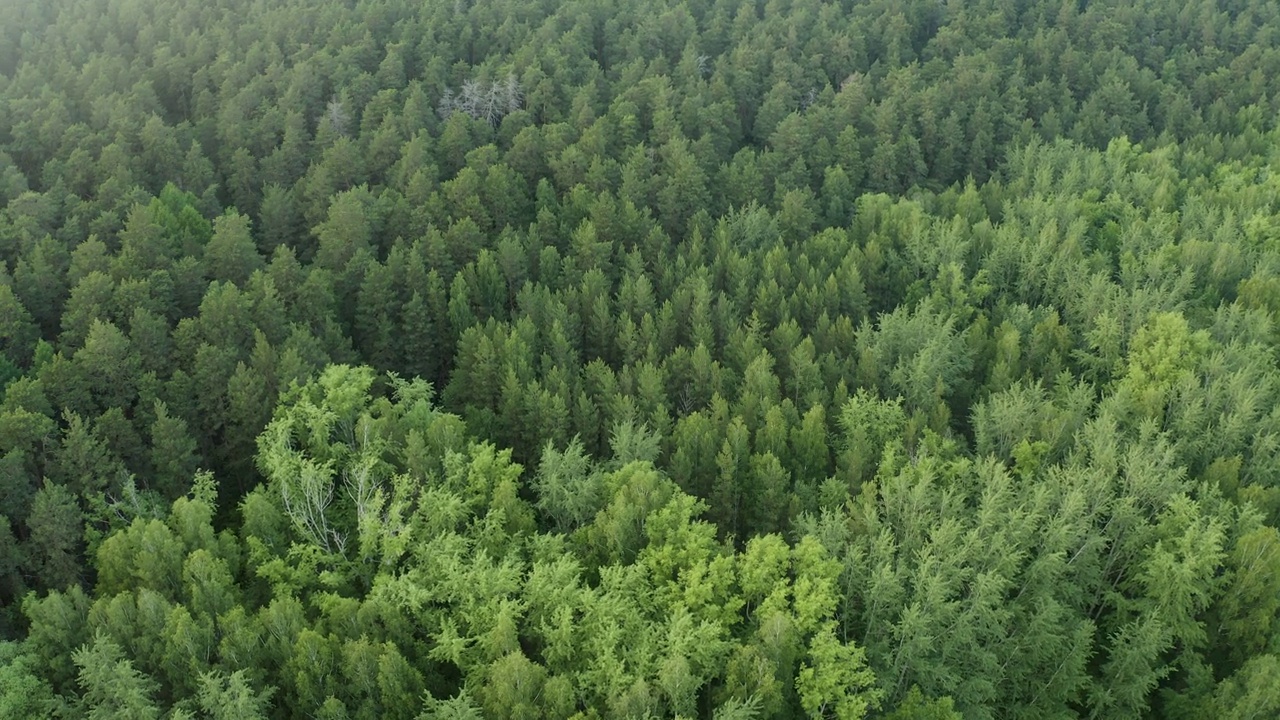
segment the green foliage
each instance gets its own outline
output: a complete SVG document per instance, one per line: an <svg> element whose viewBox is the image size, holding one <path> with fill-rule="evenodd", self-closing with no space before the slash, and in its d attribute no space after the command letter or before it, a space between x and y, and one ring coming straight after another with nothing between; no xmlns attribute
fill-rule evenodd
<svg viewBox="0 0 1280 720"><path fill-rule="evenodd" d="M48 481L36 492L27 524L31 534L29 547L32 552L28 559L30 569L43 588L64 589L79 584L83 572L79 553L82 543L83 516L73 494L60 485Z"/></svg>
<svg viewBox="0 0 1280 720"><path fill-rule="evenodd" d="M867 691L876 677L866 666L864 653L860 649L843 644L836 639L833 625L825 628L814 636L796 679L796 686L804 711L812 718L860 719L878 705L878 693Z"/></svg>
<svg viewBox="0 0 1280 720"><path fill-rule="evenodd" d="M151 697L155 691L154 683L133 667L131 661L125 658L122 648L104 635L97 635L91 644L76 651L73 658L80 670L78 680L83 692L80 700L85 717L101 720L121 718L158 718L162 715Z"/></svg>
<svg viewBox="0 0 1280 720"><path fill-rule="evenodd" d="M243 671L237 671L228 676L221 676L215 673L209 673L201 676L198 700L201 710L212 720L232 720L239 718L246 720L261 720L266 718L270 693L257 694L248 682Z"/></svg>
<svg viewBox="0 0 1280 720"><path fill-rule="evenodd" d="M41 716L51 714L55 705L54 696L47 684L39 677L33 659L21 653L21 647L15 643L7 642L0 644L0 717L12 718Z"/></svg>
<svg viewBox="0 0 1280 720"><path fill-rule="evenodd" d="M1275 656L1280 645L1280 286L1276 109L1280 72L1275 3L942 3L511 2L233 3L216 11L191 0L14 2L0 5L0 638L0 716L439 718L822 717L1269 717L1277 713Z"/></svg>

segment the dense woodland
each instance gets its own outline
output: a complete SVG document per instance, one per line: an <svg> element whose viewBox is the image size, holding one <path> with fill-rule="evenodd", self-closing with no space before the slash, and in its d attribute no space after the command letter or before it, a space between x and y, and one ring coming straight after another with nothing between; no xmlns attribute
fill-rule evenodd
<svg viewBox="0 0 1280 720"><path fill-rule="evenodd" d="M1267 0L564 0L3 0L0 16L0 718L533 718L1240 719L1280 716L1280 4Z"/></svg>

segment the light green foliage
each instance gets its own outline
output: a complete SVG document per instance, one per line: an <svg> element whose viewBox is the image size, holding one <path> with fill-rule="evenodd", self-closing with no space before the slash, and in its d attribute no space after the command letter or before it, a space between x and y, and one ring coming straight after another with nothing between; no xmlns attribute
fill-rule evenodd
<svg viewBox="0 0 1280 720"><path fill-rule="evenodd" d="M576 439L561 453L549 444L544 450L536 479L533 484L539 498L538 506L553 522L556 528L565 531L572 530L587 524L603 506L605 488L602 478L588 474L592 471L589 458L585 454L581 442Z"/></svg>
<svg viewBox="0 0 1280 720"><path fill-rule="evenodd" d="M914 312L904 307L881 317L876 328L865 327L858 334L858 359L865 383L879 390L880 394L887 397L901 396L910 411L931 412L948 396L962 389L962 378L972 365L969 354L953 320L925 304Z"/></svg>
<svg viewBox="0 0 1280 720"><path fill-rule="evenodd" d="M49 714L54 706L54 696L51 690L37 673L34 660L21 652L21 647L16 643L6 642L0 644L0 717L10 718L35 717Z"/></svg>
<svg viewBox="0 0 1280 720"><path fill-rule="evenodd" d="M103 635L96 635L91 644L76 651L72 657L79 669L78 681L83 691L80 701L85 717L97 720L122 720L126 718L148 719L162 717L154 702L155 685L152 680L136 670L125 656L121 647Z"/></svg>
<svg viewBox="0 0 1280 720"><path fill-rule="evenodd" d="M381 485L383 480L379 457L382 440L375 431L373 417L363 413L368 403L367 392L374 379L370 370L339 367L331 368L318 382L294 389L298 401L288 404L286 412L278 413L259 440L259 463L301 539L328 553L342 554L353 529L359 532L360 552L372 552L367 545L375 539L367 535L385 500ZM337 494L339 502L348 498L352 505L329 509Z"/></svg>
<svg viewBox="0 0 1280 720"><path fill-rule="evenodd" d="M932 699L926 699L916 686L903 700L894 711L884 716L890 720L960 720L961 716L954 708L951 698Z"/></svg>
<svg viewBox="0 0 1280 720"><path fill-rule="evenodd" d="M1271 641L1280 608L1280 537L1274 527L1258 526L1237 536L1225 565L1229 568L1228 587L1224 593L1219 612L1221 631L1227 639L1227 647L1235 658L1242 659L1265 649Z"/></svg>
<svg viewBox="0 0 1280 720"><path fill-rule="evenodd" d="M249 686L243 671L237 671L228 676L223 676L212 672L201 676L198 700L201 709L210 720L262 720L266 718L270 693L258 694Z"/></svg>
<svg viewBox="0 0 1280 720"><path fill-rule="evenodd" d="M876 399L864 391L859 391L841 410L839 419L845 441L840 463L842 471L850 474L851 490L857 490L857 485L875 475L881 461L881 454L889 448L899 447L906 420L900 401L884 401Z"/></svg>
<svg viewBox="0 0 1280 720"><path fill-rule="evenodd" d="M454 697L446 700L439 700L428 696L423 712L418 716L418 720L479 720L484 717L469 696L465 691Z"/></svg>
<svg viewBox="0 0 1280 720"><path fill-rule="evenodd" d="M846 720L861 718L878 705L878 693L871 689L876 676L866 667L865 654L861 649L843 644L836 638L834 624L829 624L814 635L796 679L796 688L799 693L804 711L812 718L836 718Z"/></svg>
<svg viewBox="0 0 1280 720"><path fill-rule="evenodd" d="M1277 690L1280 679L1280 665L1274 655L1266 654L1257 656L1249 660L1242 669L1222 683L1215 694L1214 713L1223 719L1240 720L1266 716L1280 711L1280 694Z"/></svg>
<svg viewBox="0 0 1280 720"><path fill-rule="evenodd" d="M1169 396L1176 386L1194 374L1209 346L1209 337L1206 331L1192 332L1183 316L1168 313L1158 315L1148 324L1138 329L1132 340L1127 372L1121 382L1118 391L1134 393L1133 400L1139 409L1148 414L1160 416Z"/></svg>

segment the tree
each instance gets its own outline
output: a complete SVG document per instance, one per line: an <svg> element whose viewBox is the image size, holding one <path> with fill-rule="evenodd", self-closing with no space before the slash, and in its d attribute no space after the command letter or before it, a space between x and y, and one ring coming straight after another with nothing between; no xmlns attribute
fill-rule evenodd
<svg viewBox="0 0 1280 720"><path fill-rule="evenodd" d="M13 290L23 307L29 310L45 336L52 336L57 329L68 289L67 284L67 273L70 263L70 254L65 246L51 236L46 236L37 243L29 254L19 258L14 269Z"/></svg>
<svg viewBox="0 0 1280 720"><path fill-rule="evenodd" d="M953 703L949 697L937 699L927 699L920 691L918 687L913 687L911 691L891 714L884 716L891 720L959 720L962 716L954 710Z"/></svg>
<svg viewBox="0 0 1280 720"><path fill-rule="evenodd" d="M1137 408L1149 415L1159 416L1163 414L1165 404L1176 383L1193 372L1201 357L1207 352L1208 338L1205 332L1192 332L1186 320L1179 314L1163 313L1153 318L1150 323L1138 329L1131 343L1127 372L1118 391L1133 393L1133 401Z"/></svg>
<svg viewBox="0 0 1280 720"><path fill-rule="evenodd" d="M0 458L0 506L6 507L6 513L17 521L27 517L38 485L31 470L28 452L20 448L14 448Z"/></svg>
<svg viewBox="0 0 1280 720"><path fill-rule="evenodd" d="M264 720L268 717L269 703L272 693L272 688L259 692L252 687L244 671L235 671L229 675L213 672L206 673L200 677L200 689L198 697L200 708L212 720Z"/></svg>
<svg viewBox="0 0 1280 720"><path fill-rule="evenodd" d="M695 412L677 421L672 436L673 447L671 473L673 478L684 491L697 497L710 497L712 480L716 475L716 434L708 417L702 412Z"/></svg>
<svg viewBox="0 0 1280 720"><path fill-rule="evenodd" d="M749 433L741 418L734 418L726 429L725 436L715 460L718 472L713 483L711 497L716 523L723 533L731 537L746 533L748 529L745 523L746 507L746 492L750 485L751 472L750 463Z"/></svg>
<svg viewBox="0 0 1280 720"><path fill-rule="evenodd" d="M123 408L131 406L136 396L137 383L141 374L139 357L132 347L128 337L113 323L98 320L93 322L81 348L74 353L73 361L77 371L87 380L91 396L98 411L114 408Z"/></svg>
<svg viewBox="0 0 1280 720"><path fill-rule="evenodd" d="M164 268L176 258L178 247L161 223L162 216L167 210L157 203L144 206L136 206L130 212L120 239L120 252L113 264L113 274L119 277L144 277L152 271Z"/></svg>
<svg viewBox="0 0 1280 720"><path fill-rule="evenodd" d="M675 137L660 149L661 160L659 174L661 184L657 194L657 207L665 229L672 237L682 237L688 230L688 223L698 209L706 207L710 201L705 174L690 151L687 140L682 137Z"/></svg>
<svg viewBox="0 0 1280 720"><path fill-rule="evenodd" d="M913 311L902 307L880 318L877 329L865 327L858 332L860 373L886 397L903 396L907 409L927 413L935 411L944 399L960 391L961 381L971 364L970 354L955 326L955 321L926 304Z"/></svg>
<svg viewBox="0 0 1280 720"><path fill-rule="evenodd" d="M490 717L517 720L523 720L540 717L539 699L546 681L546 670L530 660L517 650L495 661L488 670L488 679L479 695L483 707Z"/></svg>
<svg viewBox="0 0 1280 720"><path fill-rule="evenodd" d="M606 489L598 471L592 468L581 442L575 437L563 451L558 451L549 442L545 447L532 486L538 496L537 508L549 517L555 529L566 532L588 524L603 507L606 501Z"/></svg>
<svg viewBox="0 0 1280 720"><path fill-rule="evenodd" d="M250 222L247 216L234 213L227 213L217 218L214 222L213 234L204 251L203 261L211 277L216 281L227 281L243 286L253 272L263 267L263 262L250 231Z"/></svg>
<svg viewBox="0 0 1280 720"><path fill-rule="evenodd" d="M48 472L50 479L74 492L77 497L99 497L104 493L118 489L125 469L117 457L113 455L97 431L78 415L70 412L63 415L67 428L60 445L52 455Z"/></svg>
<svg viewBox="0 0 1280 720"><path fill-rule="evenodd" d="M1280 710L1280 695L1277 691L1276 681L1280 679L1280 663L1271 653L1253 657L1242 669L1220 684L1215 695L1213 712L1219 717L1237 720L1254 717L1261 717Z"/></svg>
<svg viewBox="0 0 1280 720"><path fill-rule="evenodd" d="M152 699L158 688L154 681L133 668L120 646L104 635L97 634L91 644L77 650L72 657L80 670L78 680L83 692L80 703L85 716L97 720L113 720L125 718L137 718L141 720L161 717L161 712Z"/></svg>
<svg viewBox="0 0 1280 720"><path fill-rule="evenodd" d="M847 226L852 217L856 195L855 185L841 164L825 168L821 196L824 202L822 218L825 225L838 228Z"/></svg>
<svg viewBox="0 0 1280 720"><path fill-rule="evenodd" d="M315 258L316 265L335 273L343 271L350 260L362 251L369 251L374 236L373 225L370 213L373 197L366 188L360 187L334 195L328 209L327 218L312 230L319 243Z"/></svg>
<svg viewBox="0 0 1280 720"><path fill-rule="evenodd" d="M418 716L418 720L480 720L483 716L480 710L465 690L451 699L443 700L428 696L426 700L426 706L422 713Z"/></svg>
<svg viewBox="0 0 1280 720"><path fill-rule="evenodd" d="M1112 650L1103 669L1103 681L1096 686L1090 700L1096 717L1122 717L1147 709L1150 692L1172 669L1161 661L1161 654L1172 645L1172 638L1168 628L1154 616L1126 624L1110 640Z"/></svg>
<svg viewBox="0 0 1280 720"><path fill-rule="evenodd" d="M788 505L791 489L791 477L776 456L771 453L751 455L749 481L744 480L746 501L744 527L752 534L781 531L786 525Z"/></svg>
<svg viewBox="0 0 1280 720"><path fill-rule="evenodd" d="M896 441L902 440L901 435L907 422L900 400L878 400L864 390L860 390L841 410L839 421L844 437L840 461L841 470L849 474L851 482L860 484L870 479L878 469L884 452L890 452Z"/></svg>
<svg viewBox="0 0 1280 720"><path fill-rule="evenodd" d="M63 486L46 481L34 497L31 514L27 521L30 534L28 563L32 574L43 588L62 589L78 585L83 571L81 558L84 517L73 495Z"/></svg>
<svg viewBox="0 0 1280 720"><path fill-rule="evenodd" d="M164 497L171 500L185 493L196 471L198 462L197 444L191 436L184 420L170 416L166 405L161 400L155 400L155 420L151 427L151 464L154 473L150 485Z"/></svg>
<svg viewBox="0 0 1280 720"><path fill-rule="evenodd" d="M1231 569L1230 582L1217 606L1221 618L1219 630L1231 655L1238 660L1262 652L1280 611L1280 597L1270 590L1280 585L1280 535L1274 527L1259 526L1247 531L1242 531L1236 539L1225 564Z"/></svg>
<svg viewBox="0 0 1280 720"><path fill-rule="evenodd" d="M0 352L15 369L27 367L30 363L35 346L40 334L32 316L18 299L11 287L7 285L0 285Z"/></svg>
<svg viewBox="0 0 1280 720"><path fill-rule="evenodd" d="M395 320L400 313L394 282L394 272L390 266L374 262L367 268L357 298L355 333L360 351L370 364L380 369L391 369L395 363L395 337L398 331ZM423 331L415 329L414 333Z"/></svg>
<svg viewBox="0 0 1280 720"><path fill-rule="evenodd" d="M0 717L32 717L52 714L57 706L54 696L50 688L39 676L33 658L21 652L19 643L5 642L0 644Z"/></svg>
<svg viewBox="0 0 1280 720"><path fill-rule="evenodd" d="M854 646L842 643L836 638L834 622L819 631L810 642L806 659L802 664L796 678L796 688L805 712L812 718L862 718L879 705L880 693L872 688L876 677L866 666L865 651Z"/></svg>
<svg viewBox="0 0 1280 720"><path fill-rule="evenodd" d="M301 229L302 221L291 186L268 183L263 189L263 194L259 209L258 224L260 235L258 246L261 256L268 256L274 253L277 248L295 246L302 233Z"/></svg>
<svg viewBox="0 0 1280 720"><path fill-rule="evenodd" d="M17 621L14 604L16 599L26 592L26 584L21 573L24 563L24 550L13 533L11 522L6 515L0 515L0 599L3 599L8 607L8 612L0 613L0 633L11 634L10 626L16 627Z"/></svg>

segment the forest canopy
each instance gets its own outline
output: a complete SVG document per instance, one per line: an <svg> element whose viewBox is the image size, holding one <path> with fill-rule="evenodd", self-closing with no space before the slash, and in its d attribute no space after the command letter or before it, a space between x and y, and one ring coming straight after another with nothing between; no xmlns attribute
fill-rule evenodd
<svg viewBox="0 0 1280 720"><path fill-rule="evenodd" d="M0 23L0 718L823 719L1263 718L1280 716L1280 9L1275 2L823 0L280 0L4 0Z"/></svg>

